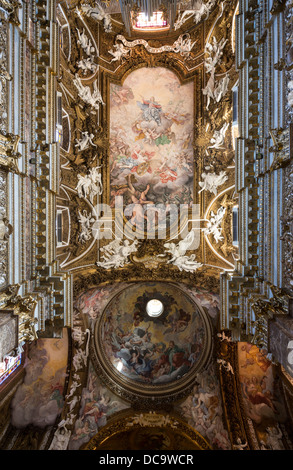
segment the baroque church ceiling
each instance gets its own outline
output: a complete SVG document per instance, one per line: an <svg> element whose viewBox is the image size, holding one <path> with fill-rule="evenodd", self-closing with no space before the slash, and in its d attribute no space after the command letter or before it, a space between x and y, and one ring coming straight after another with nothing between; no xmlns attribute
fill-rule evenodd
<svg viewBox="0 0 293 470"><path fill-rule="evenodd" d="M147 26L140 1L130 6L116 0L89 2L57 2L56 11L59 37L56 78L57 137L59 141L58 192L56 199L56 244L55 259L59 271L71 277L72 285L65 301L73 306L70 324L59 328L59 335L49 334L49 323L30 346L25 377L10 403L12 430L17 430L12 445L8 435L3 441L15 448L28 448L110 450L148 449L161 450L220 450L292 448L288 410L291 397L265 350L250 342L251 336L243 334L241 341L234 341L224 323L223 276L232 276L236 266L241 265L240 239L239 172L236 167L239 135L238 119L244 112L239 106L239 74L236 39L239 4L236 0L210 1L155 2L156 14ZM244 332L245 318L236 325Z"/></svg>

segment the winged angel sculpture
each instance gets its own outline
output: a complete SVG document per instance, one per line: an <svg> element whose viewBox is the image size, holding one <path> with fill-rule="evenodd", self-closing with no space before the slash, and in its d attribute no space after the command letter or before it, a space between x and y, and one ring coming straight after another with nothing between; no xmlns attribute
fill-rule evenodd
<svg viewBox="0 0 293 470"><path fill-rule="evenodd" d="M209 0L209 1L205 3L201 0L196 0L194 3L193 9L189 10L184 10L179 16L174 25L174 29L176 30L180 28L184 23L192 17L194 17L194 22L197 24L204 17L207 19L210 13L211 8L212 8L215 3L215 0Z"/></svg>
<svg viewBox="0 0 293 470"><path fill-rule="evenodd" d="M103 6L97 2L95 2L95 6L93 8L89 5L85 4L81 6L81 8L83 12L86 16L91 17L98 21L102 21L103 23L105 33L106 32L111 32L112 30L112 22L110 14L108 14Z"/></svg>
<svg viewBox="0 0 293 470"><path fill-rule="evenodd" d="M207 96L207 101L206 110L210 109L209 108L211 99L216 101L218 103L227 92L228 91L229 77L226 73L223 78L218 81L215 80L216 67L221 63L221 59L223 54L223 50L227 42L227 39L223 38L218 42L214 36L211 43L207 43L205 47L205 53L208 55L205 60L204 63L206 70L206 72L210 74L210 77L207 83L205 88L202 89L203 94Z"/></svg>
<svg viewBox="0 0 293 470"><path fill-rule="evenodd" d="M221 171L219 175L217 175L214 173L207 173L203 172L201 176L202 176L203 181L199 181L199 186L202 188L197 192L200 193L205 190L207 190L211 192L215 195L217 195L218 189L216 189L227 181L228 177L226 174L226 171Z"/></svg>
<svg viewBox="0 0 293 470"><path fill-rule="evenodd" d="M102 267L106 269L123 267L125 264L129 264L128 256L132 253L137 251L138 240L134 240L132 244L127 239L123 241L123 243L121 239L115 239L107 245L99 250L103 253L102 261L96 262L96 266Z"/></svg>
<svg viewBox="0 0 293 470"><path fill-rule="evenodd" d="M167 253L171 253L172 257L167 263L168 264L172 263L173 265L177 266L180 271L184 271L193 272L203 265L195 260L195 253L187 257L186 252L192 247L194 240L195 234L193 229L187 236L176 245L174 242L169 243L165 243L164 246L166 249Z"/></svg>

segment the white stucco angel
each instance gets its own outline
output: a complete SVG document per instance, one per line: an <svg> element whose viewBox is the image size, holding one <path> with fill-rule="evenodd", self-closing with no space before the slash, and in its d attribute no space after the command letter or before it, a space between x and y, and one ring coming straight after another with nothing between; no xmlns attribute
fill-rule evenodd
<svg viewBox="0 0 293 470"><path fill-rule="evenodd" d="M205 53L208 54L204 62L205 67L207 72L213 74L215 73L215 70L216 66L220 64L222 55L223 55L223 50L228 40L224 38L223 38L218 42L214 35L211 43L206 43L205 49Z"/></svg>
<svg viewBox="0 0 293 470"><path fill-rule="evenodd" d="M202 229L205 235L213 235L215 242L217 243L222 240L223 240L221 224L226 210L225 207L221 206L218 210L216 214L212 210L211 212L211 216L207 224L206 228Z"/></svg>
<svg viewBox="0 0 293 470"><path fill-rule="evenodd" d="M70 390L68 395L66 395L66 399L67 399L73 396L77 389L77 388L81 386L81 383L76 382L78 381L73 381L71 385Z"/></svg>
<svg viewBox="0 0 293 470"><path fill-rule="evenodd" d="M205 19L207 19L209 15L211 9L215 2L214 0L211 0L206 3L205 3L201 0L196 0L193 5L193 9L189 10L185 10L181 13L179 14L178 18L174 24L174 29L176 30L180 28L184 23L192 17L194 16L194 22L197 24L205 15Z"/></svg>
<svg viewBox="0 0 293 470"><path fill-rule="evenodd" d="M210 148L214 148L218 149L223 148L225 140L225 135L227 130L229 126L229 122L226 122L222 127L220 130L215 130L213 136L210 141L213 144L208 147Z"/></svg>
<svg viewBox="0 0 293 470"><path fill-rule="evenodd" d="M232 372L230 373L234 374L234 371L232 365L228 362L223 359L219 359L218 357L217 362L219 364L220 370L223 367L225 369L229 372Z"/></svg>
<svg viewBox="0 0 293 470"><path fill-rule="evenodd" d="M75 371L81 370L86 364L87 362L87 356L86 352L81 349L78 349L76 353L74 354L73 359L73 364Z"/></svg>
<svg viewBox="0 0 293 470"><path fill-rule="evenodd" d="M90 100L90 104L96 109L99 109L99 104L105 105L100 92L97 85L97 79L93 84L93 89L94 87L93 93Z"/></svg>
<svg viewBox="0 0 293 470"><path fill-rule="evenodd" d="M91 72L93 73L97 72L99 66L98 65L94 63L94 60L92 56L85 59L81 59L81 60L77 62L77 66L81 69L82 69L84 76L87 72Z"/></svg>
<svg viewBox="0 0 293 470"><path fill-rule="evenodd" d="M12 75L8 73L8 72L6 69L6 63L3 51L1 51L0 54L0 80L11 81L12 79Z"/></svg>
<svg viewBox="0 0 293 470"><path fill-rule="evenodd" d="M130 49L125 48L123 44L121 43L115 43L113 47L115 50L112 49L108 51L111 56L112 54L113 58L111 61L112 62L122 60L120 59L129 57L130 51Z"/></svg>
<svg viewBox="0 0 293 470"><path fill-rule="evenodd" d="M85 197L85 199L88 195L91 182L89 178L80 174L77 175L78 181L76 188L78 195L79 198Z"/></svg>
<svg viewBox="0 0 293 470"><path fill-rule="evenodd" d="M100 91L98 89L96 80L93 84L94 89L92 93L91 90L89 86L88 85L84 86L81 81L81 78L80 78L77 73L74 80L73 78L73 82L77 88L79 97L86 103L90 105L95 109L98 110L100 104L105 105L102 98Z"/></svg>
<svg viewBox="0 0 293 470"><path fill-rule="evenodd" d="M51 444L49 450L66 450L70 439L71 433L71 431L66 428L67 427L63 426L59 428L58 428L55 433Z"/></svg>
<svg viewBox="0 0 293 470"><path fill-rule="evenodd" d="M217 195L218 190L216 189L227 181L228 177L226 174L226 171L221 171L218 176L214 173L207 173L203 172L201 176L203 180L199 182L199 186L202 188L197 192L200 193L204 190L206 190L211 192L215 195Z"/></svg>
<svg viewBox="0 0 293 470"><path fill-rule="evenodd" d="M123 267L124 265L129 263L129 258L128 260L129 255L137 250L138 240L134 240L132 244L127 239L123 241L120 239L116 239L111 242L105 247L100 250L105 254L102 257L102 261L96 262L96 266L102 267L106 269Z"/></svg>
<svg viewBox="0 0 293 470"><path fill-rule="evenodd" d="M220 339L220 341L223 341L232 342L232 338L226 335L224 331L223 331L219 333L217 333L217 335Z"/></svg>
<svg viewBox="0 0 293 470"><path fill-rule="evenodd" d="M84 176L80 174L77 175L78 181L76 188L77 192L79 197L89 198L90 202L93 204L94 199L96 195L101 195L103 191L102 176L98 170L102 167L100 166L97 167L93 167L90 171L88 175Z"/></svg>
<svg viewBox="0 0 293 470"><path fill-rule="evenodd" d="M89 173L89 177L91 180L91 190L93 194L101 195L103 192L102 174L101 174L99 170L101 167L102 166L98 166L92 168Z"/></svg>
<svg viewBox="0 0 293 470"><path fill-rule="evenodd" d="M84 28L82 33L81 34L78 28L76 28L78 36L77 44L80 45L83 50L86 54L86 55L91 56L95 51L95 49L91 41L87 36L85 33L85 32Z"/></svg>
<svg viewBox="0 0 293 470"><path fill-rule="evenodd" d="M82 11L86 14L86 16L94 18L96 20L104 22L103 23L105 33L106 32L111 32L112 30L112 23L110 14L106 13L105 9L98 3L96 1L95 7L91 7L90 5L86 4L82 5L81 7Z"/></svg>
<svg viewBox="0 0 293 470"><path fill-rule="evenodd" d="M166 247L166 252L172 255L171 259L167 261L167 265L171 263L176 266L177 266L180 271L186 271L193 272L203 265L195 261L195 253L190 256L186 256L186 252L191 249L194 242L195 234L193 229L186 237L177 244L170 242L164 244L165 249Z"/></svg>
<svg viewBox="0 0 293 470"><path fill-rule="evenodd" d="M267 436L267 440L266 444L268 445L271 450L284 450L284 445L282 441L283 434L277 422L276 426L273 426L266 428Z"/></svg>
<svg viewBox="0 0 293 470"><path fill-rule="evenodd" d="M195 254L191 254L190 256L180 256L176 258L173 262L173 265L179 267L177 268L181 271L191 272L195 272L198 268L202 266L202 263L197 262L195 256Z"/></svg>
<svg viewBox="0 0 293 470"><path fill-rule="evenodd" d="M179 36L177 40L173 43L173 51L176 53L181 53L179 54L187 58L190 54L190 53L197 41L192 42L188 33Z"/></svg>
<svg viewBox="0 0 293 470"><path fill-rule="evenodd" d="M78 151L82 151L86 149L91 145L95 147L97 147L97 145L93 143L94 134L89 134L88 130L84 132L82 132L82 135L81 139L76 139L76 143L75 147L78 147Z"/></svg>
<svg viewBox="0 0 293 470"><path fill-rule="evenodd" d="M91 214L87 214L86 210L83 210L83 212L78 211L78 220L80 224L81 228L78 238L81 243L85 243L86 241L90 240L92 236L92 232L91 229L92 223L94 223L96 219L92 217L92 215Z"/></svg>
<svg viewBox="0 0 293 470"><path fill-rule="evenodd" d="M225 76L218 81L214 87L214 89L213 96L216 102L218 103L227 92L228 91L228 87L230 80L230 79L227 73Z"/></svg>
<svg viewBox="0 0 293 470"><path fill-rule="evenodd" d="M208 111L211 99L219 102L228 90L229 78L228 73L218 81L215 78L216 66L220 64L224 46L225 46L228 40L223 38L218 42L214 36L211 43L207 43L205 47L205 52L207 56L204 62L206 72L210 74L210 76L205 87L202 90L203 94L207 96L207 101L206 108Z"/></svg>

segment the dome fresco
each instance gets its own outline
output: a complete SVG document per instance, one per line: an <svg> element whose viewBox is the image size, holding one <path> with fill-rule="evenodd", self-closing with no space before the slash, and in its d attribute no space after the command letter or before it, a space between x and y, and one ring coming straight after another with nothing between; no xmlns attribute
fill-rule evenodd
<svg viewBox="0 0 293 470"><path fill-rule="evenodd" d="M188 295L175 285L162 282L134 283L134 284L116 294L108 303L101 316L96 329L96 339L102 349L101 353L105 365L127 380L140 384L146 384L154 386L169 384L182 378L199 367L205 358L208 341L208 334L207 321L203 312L194 301ZM148 312L148 307L154 303L163 306L162 313L157 316L151 316Z"/></svg>

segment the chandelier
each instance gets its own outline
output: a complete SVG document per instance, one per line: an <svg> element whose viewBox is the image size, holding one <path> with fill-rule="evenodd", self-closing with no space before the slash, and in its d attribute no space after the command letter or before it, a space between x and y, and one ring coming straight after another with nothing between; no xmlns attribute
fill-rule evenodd
<svg viewBox="0 0 293 470"><path fill-rule="evenodd" d="M167 18L171 29L173 27L177 11L177 0L166 0L164 3L163 0L119 0L123 22L124 22L127 33L131 36L132 14L134 12L143 12L149 20L156 11L162 11Z"/></svg>

